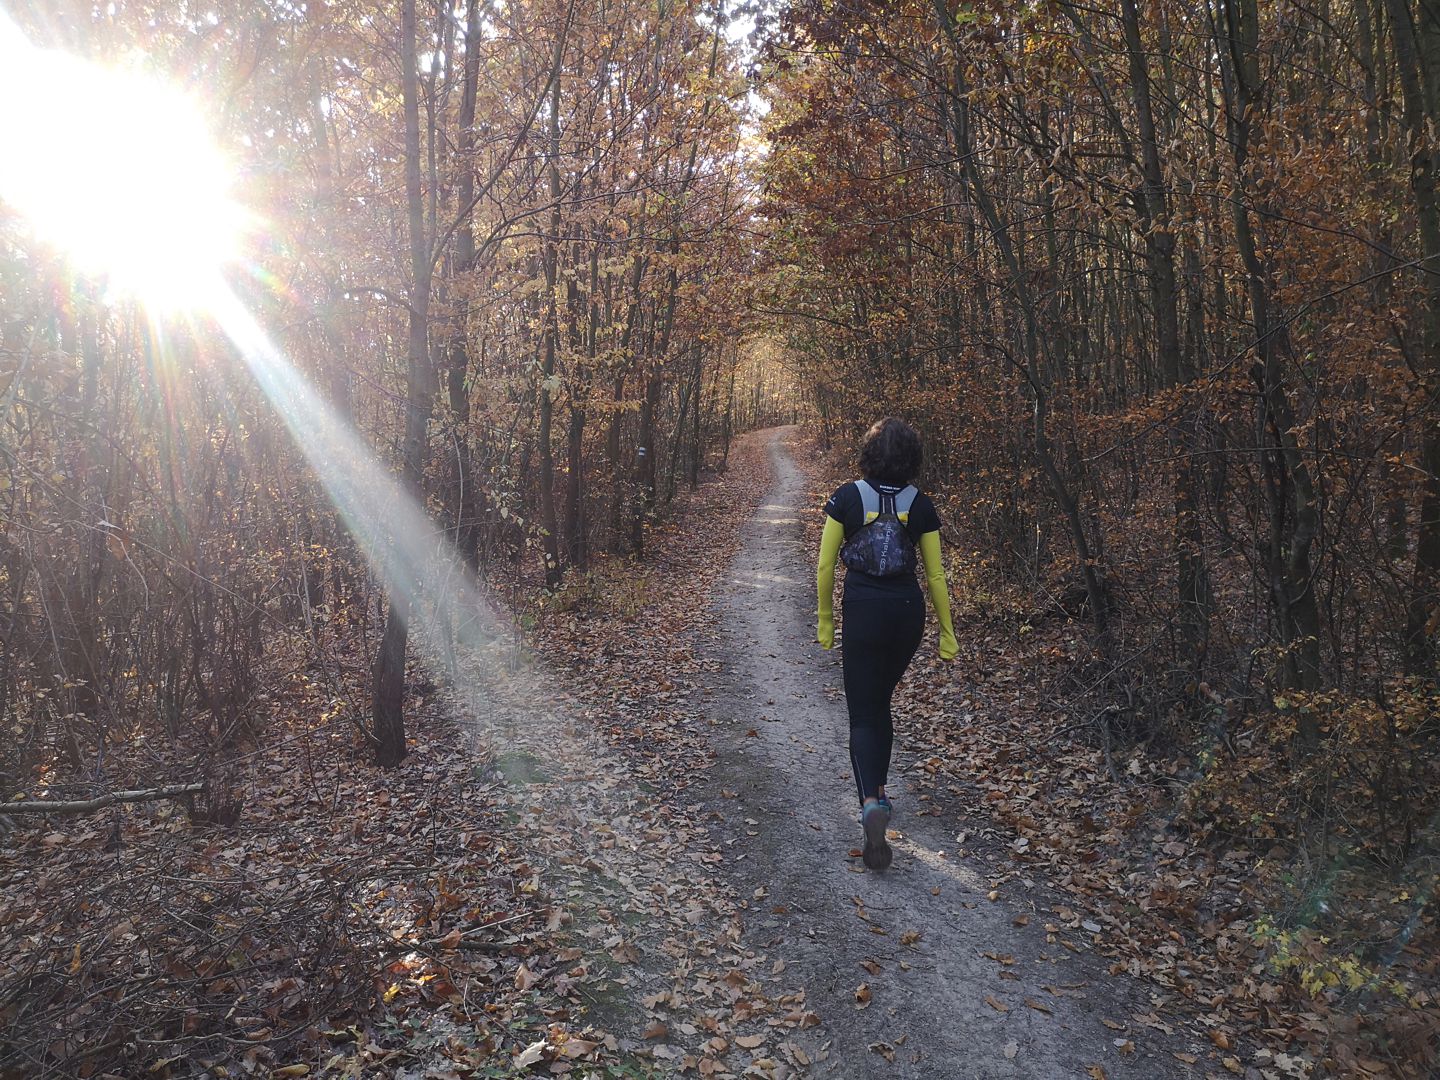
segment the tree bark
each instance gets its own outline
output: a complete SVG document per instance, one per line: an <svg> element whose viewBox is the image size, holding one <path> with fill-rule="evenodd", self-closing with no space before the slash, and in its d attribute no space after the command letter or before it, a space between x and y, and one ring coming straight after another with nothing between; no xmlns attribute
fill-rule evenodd
<svg viewBox="0 0 1440 1080"><path fill-rule="evenodd" d="M540 369L538 442L541 525L543 530L542 543L546 584L551 590L559 587L563 570L560 558L558 518L555 499L554 459L552 441L554 399L559 389L554 378L557 359L559 325L557 287L558 279L558 247L561 222L559 165L561 80L557 63L555 76L552 81L549 123L549 157L548 168L551 202L549 233L545 241L544 276L547 288L546 325Z"/></svg>
<svg viewBox="0 0 1440 1080"><path fill-rule="evenodd" d="M456 441L456 483L451 502L455 545L467 565L474 569L478 557L480 496L472 475L474 455L471 447L468 330L470 281L476 258L473 227L468 219L456 229L453 268L455 307L448 348L447 389L451 417ZM483 0L469 0L464 38L465 48L456 150L458 164L457 203L463 209L471 206L475 197L474 131L480 55L480 11Z"/></svg>
<svg viewBox="0 0 1440 1080"><path fill-rule="evenodd" d="M402 0L401 39L402 103L405 133L405 173L411 270L407 343L407 388L403 450L403 489L423 506L423 479L428 447L428 424L434 391L434 373L428 353L428 314L431 274L421 176L415 0ZM375 761L383 767L395 767L407 756L404 719L405 671L409 621L417 596L412 594L419 584L402 569L391 575L392 585L388 615L374 667L372 707Z"/></svg>
<svg viewBox="0 0 1440 1080"><path fill-rule="evenodd" d="M1141 187L1137 201L1145 243L1149 290L1155 323L1156 347L1163 389L1174 389L1194 379L1194 369L1182 349L1179 329L1177 277L1175 267L1175 239L1151 96L1151 82L1135 0L1120 0L1140 149ZM1189 426L1182 410L1169 431L1169 441L1177 461L1173 487L1173 519L1172 540L1176 558L1179 619L1185 650L1197 668L1204 656L1210 613L1209 575L1204 558Z"/></svg>
<svg viewBox="0 0 1440 1080"><path fill-rule="evenodd" d="M1256 186L1250 176L1249 151L1261 91L1256 0L1221 0L1216 23L1216 44L1222 58L1221 67L1234 187L1232 214L1237 246L1245 272L1257 358L1251 374L1259 390L1260 430L1274 440L1271 449L1262 450L1262 468L1269 471L1270 535L1268 562L1269 586L1285 651L1284 684L1302 691L1321 687L1319 619L1310 551L1319 530L1319 511L1311 472L1294 437L1295 415L1284 378L1282 350L1289 349L1284 324L1272 314L1270 278L1258 250L1249 210ZM1320 733L1312 713L1301 712L1299 732L1302 744L1313 747Z"/></svg>
<svg viewBox="0 0 1440 1080"><path fill-rule="evenodd" d="M1406 612L1405 663L1407 674L1435 677L1434 634L1437 608L1440 604L1440 426L1435 415L1440 393L1440 200L1437 196L1437 169L1435 135L1440 119L1440 31L1434 10L1425 3L1415 12L1409 0L1386 0L1395 61L1402 92L1402 115L1410 150L1410 188L1416 211L1423 270L1425 310L1418 373L1427 421L1424 425L1419 463L1423 476L1414 566Z"/></svg>

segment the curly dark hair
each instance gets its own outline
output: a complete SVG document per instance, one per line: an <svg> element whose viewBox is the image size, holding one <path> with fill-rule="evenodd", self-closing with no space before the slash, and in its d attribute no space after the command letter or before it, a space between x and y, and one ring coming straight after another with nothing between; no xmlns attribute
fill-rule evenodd
<svg viewBox="0 0 1440 1080"><path fill-rule="evenodd" d="M887 417L873 424L863 439L858 460L859 469L864 479L890 485L907 485L918 476L922 463L922 444L919 434L902 420L894 417Z"/></svg>

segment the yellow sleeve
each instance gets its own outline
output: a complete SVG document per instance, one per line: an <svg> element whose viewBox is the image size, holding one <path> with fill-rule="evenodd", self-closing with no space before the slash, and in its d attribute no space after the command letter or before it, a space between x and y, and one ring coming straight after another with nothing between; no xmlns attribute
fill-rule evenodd
<svg viewBox="0 0 1440 1080"><path fill-rule="evenodd" d="M939 655L942 660L951 660L958 654L958 647L953 628L943 562L942 563L939 531L932 531L921 535L919 547L924 568L925 585L940 628Z"/></svg>
<svg viewBox="0 0 1440 1080"><path fill-rule="evenodd" d="M836 561L844 538L844 528L842 523L827 515L821 540L817 573L818 606L817 613L817 641L827 650L833 647L834 637L833 597Z"/></svg>

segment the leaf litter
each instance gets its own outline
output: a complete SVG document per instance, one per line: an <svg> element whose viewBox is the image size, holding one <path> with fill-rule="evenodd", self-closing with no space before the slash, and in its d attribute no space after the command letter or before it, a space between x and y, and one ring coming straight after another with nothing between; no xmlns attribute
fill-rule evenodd
<svg viewBox="0 0 1440 1080"><path fill-rule="evenodd" d="M17 833L0 852L0 1017L0 1076L192 1075L370 1077L468 1076L497 1067L556 1075L622 1066L716 1077L796 1075L827 1054L803 988L785 985L785 962L744 941L746 907L713 872L725 859L681 794L710 761L695 679L708 663L683 641L680 604L568 604L561 594L522 643L499 621L467 651L447 686L416 680L410 758L389 773L363 763L344 724L303 722L326 711L297 693L272 704L299 732L295 738L246 760L235 776L247 792L246 812L231 829L197 829L164 804ZM706 589L734 545L734 506L754 498L741 439L728 476L705 484L681 511L687 520L652 527L645 562L611 567L616 576L641 576L658 598ZM113 823L124 842L105 851Z"/></svg>

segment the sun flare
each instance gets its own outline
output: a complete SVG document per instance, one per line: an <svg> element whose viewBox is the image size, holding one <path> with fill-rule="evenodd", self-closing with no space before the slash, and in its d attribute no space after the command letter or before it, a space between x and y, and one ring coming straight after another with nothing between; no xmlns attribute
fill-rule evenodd
<svg viewBox="0 0 1440 1080"><path fill-rule="evenodd" d="M63 53L39 49L0 14L0 139L10 150L0 157L0 210L20 214L39 239L61 249L78 270L107 280L111 288L134 295L153 310L169 311L206 306L211 302L224 265L235 258L245 216L230 194L232 168L215 144L200 106L179 92L137 72L106 68Z"/></svg>

